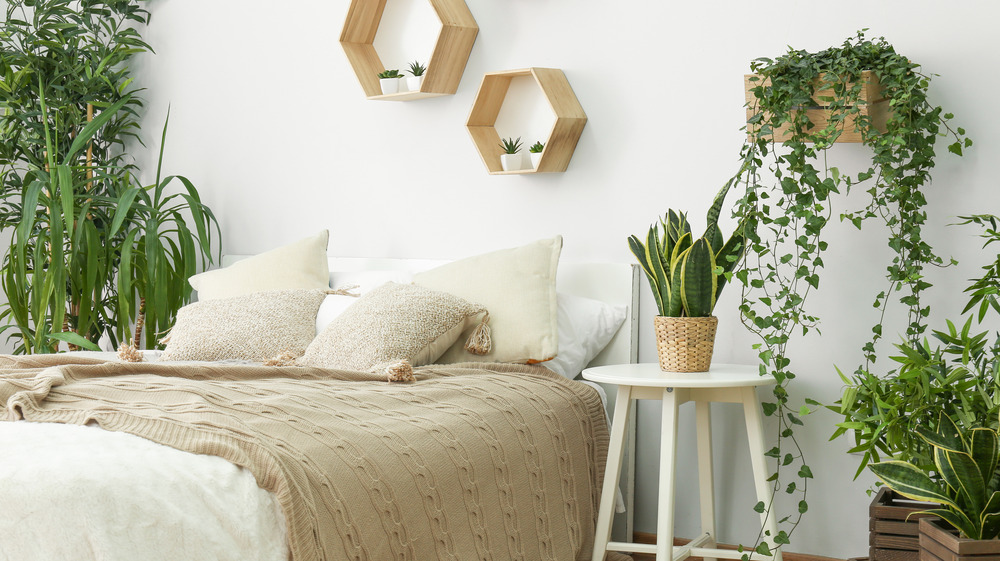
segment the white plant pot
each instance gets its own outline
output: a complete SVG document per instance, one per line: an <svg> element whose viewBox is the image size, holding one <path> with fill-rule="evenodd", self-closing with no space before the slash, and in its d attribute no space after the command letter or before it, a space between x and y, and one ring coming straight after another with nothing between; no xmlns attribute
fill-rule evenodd
<svg viewBox="0 0 1000 561"><path fill-rule="evenodd" d="M381 78L380 81L381 90L383 95L388 94L393 94L398 93L399 89L399 78Z"/></svg>
<svg viewBox="0 0 1000 561"><path fill-rule="evenodd" d="M542 156L543 152L529 152L530 159L533 169L537 169Z"/></svg>
<svg viewBox="0 0 1000 561"><path fill-rule="evenodd" d="M520 170L522 165L522 156L519 152L515 154L501 154L501 162L503 171L513 171Z"/></svg>
<svg viewBox="0 0 1000 561"><path fill-rule="evenodd" d="M412 76L406 78L406 85L408 90L412 92L416 92L420 91L421 86L423 78L423 75L419 76Z"/></svg>

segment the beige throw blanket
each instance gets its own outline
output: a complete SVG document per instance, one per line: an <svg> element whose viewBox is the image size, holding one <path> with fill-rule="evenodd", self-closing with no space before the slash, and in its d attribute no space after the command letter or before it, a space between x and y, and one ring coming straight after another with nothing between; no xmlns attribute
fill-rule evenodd
<svg viewBox="0 0 1000 561"><path fill-rule="evenodd" d="M307 368L106 362L58 354L54 357L0 357L0 399L6 419L83 424L94 420L106 429L124 431L189 452L219 456L251 471L261 487L275 494L287 518L291 553L295 561L346 560L589 560L608 440L603 408L596 391L537 367L483 364L417 368L417 383L391 385L370 374Z"/></svg>

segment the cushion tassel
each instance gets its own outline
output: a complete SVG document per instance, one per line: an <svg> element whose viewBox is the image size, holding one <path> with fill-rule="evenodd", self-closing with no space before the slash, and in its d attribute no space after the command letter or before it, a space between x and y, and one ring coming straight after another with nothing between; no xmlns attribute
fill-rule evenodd
<svg viewBox="0 0 1000 561"><path fill-rule="evenodd" d="M386 369L387 379L388 382L415 382L416 380L414 375L413 368L409 361L405 360L401 360L388 366Z"/></svg>
<svg viewBox="0 0 1000 561"><path fill-rule="evenodd" d="M157 342L162 345L167 345L170 341L170 334L172 330L172 327L163 332L155 335L159 337Z"/></svg>
<svg viewBox="0 0 1000 561"><path fill-rule="evenodd" d="M265 366L276 367L295 366L296 356L287 351L269 359L262 364Z"/></svg>
<svg viewBox="0 0 1000 561"><path fill-rule="evenodd" d="M487 354L492 350L491 331L488 324L490 319L489 312L486 312L483 319L475 329L468 339L464 347L468 352L478 355L483 355Z"/></svg>
<svg viewBox="0 0 1000 561"><path fill-rule="evenodd" d="M348 285L342 288L334 289L327 289L323 291L327 295L335 295L355 297L355 298L360 297L360 294L354 291L358 289L360 285Z"/></svg>
<svg viewBox="0 0 1000 561"><path fill-rule="evenodd" d="M139 349L128 342L120 344L118 351L118 356L120 360L127 362L143 362L143 356Z"/></svg>

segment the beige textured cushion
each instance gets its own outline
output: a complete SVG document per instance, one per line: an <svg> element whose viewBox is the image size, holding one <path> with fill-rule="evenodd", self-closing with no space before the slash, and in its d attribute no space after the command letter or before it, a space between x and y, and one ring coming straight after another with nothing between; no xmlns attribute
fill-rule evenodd
<svg viewBox="0 0 1000 561"><path fill-rule="evenodd" d="M206 272L193 276L188 280L197 293L198 301L226 298L262 291L298 289L323 289L329 287L329 273L327 251L329 232L325 230L318 234L237 262L227 267Z"/></svg>
<svg viewBox="0 0 1000 561"><path fill-rule="evenodd" d="M446 292L483 305L489 310L493 345L493 351L483 356L470 355L458 344L449 349L437 362L444 363L468 361L484 361L530 363L545 361L554 357L558 349L557 301L555 284L557 267L562 245L561 235L515 248L497 251L453 262L414 276L415 284ZM468 324L461 340L468 336L475 325Z"/></svg>
<svg viewBox="0 0 1000 561"><path fill-rule="evenodd" d="M431 363L459 338L467 319L472 319L486 311L484 307L449 294L417 286L389 282L365 294L327 326L309 345L303 357L296 362L300 365L361 371L379 369L388 363L406 359L414 366ZM475 355L462 351L470 357Z"/></svg>
<svg viewBox="0 0 1000 561"><path fill-rule="evenodd" d="M235 359L262 362L285 352L294 357L301 356L315 335L315 316L326 295L323 290L288 290L261 292L230 298L196 302L180 309L174 326L170 332L166 348L159 359L165 361L195 360L208 361Z"/></svg>

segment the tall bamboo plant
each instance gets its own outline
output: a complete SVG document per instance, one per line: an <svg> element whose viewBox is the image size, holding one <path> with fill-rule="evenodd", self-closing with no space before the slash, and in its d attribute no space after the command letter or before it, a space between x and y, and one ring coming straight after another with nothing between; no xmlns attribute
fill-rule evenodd
<svg viewBox="0 0 1000 561"><path fill-rule="evenodd" d="M199 266L211 261L212 234L218 234L218 225L191 182L180 177L181 193L171 194L167 188L175 178L160 179L159 168L155 184L141 188L137 170L126 147L138 141L140 100L128 68L132 56L151 50L137 30L149 20L140 0L86 1L56 0L13 0L6 3L6 19L0 26L0 187L0 231L13 232L9 250L3 258L0 279L9 302L0 306L1 331L15 342L15 352L54 352L62 341L74 347L96 348L95 342L106 332L114 345L131 337L131 326L138 318L139 302L146 301L152 331L164 330L177 310L191 295L184 279ZM147 337L147 348L155 344L155 337Z"/></svg>

